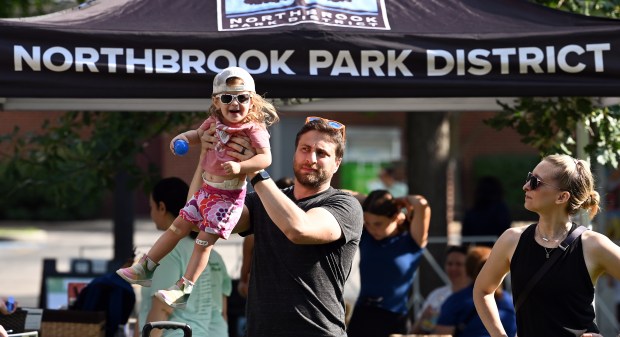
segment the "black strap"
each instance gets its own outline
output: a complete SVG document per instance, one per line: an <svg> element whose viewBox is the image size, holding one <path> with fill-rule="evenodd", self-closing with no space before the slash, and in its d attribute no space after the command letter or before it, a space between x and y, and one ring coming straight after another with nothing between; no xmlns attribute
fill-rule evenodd
<svg viewBox="0 0 620 337"><path fill-rule="evenodd" d="M559 258L563 254L559 253L560 254L552 254L550 258L546 262L530 280L526 286L524 290L520 295L516 302L515 307L515 312L517 312L527 298L530 292L536 284ZM571 232L558 246L563 252L567 250L577 237L579 237L587 228L583 226L579 226Z"/></svg>

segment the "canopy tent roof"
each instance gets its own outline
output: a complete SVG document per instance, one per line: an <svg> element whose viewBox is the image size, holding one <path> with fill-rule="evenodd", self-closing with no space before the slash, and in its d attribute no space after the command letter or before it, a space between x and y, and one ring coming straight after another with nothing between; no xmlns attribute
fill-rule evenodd
<svg viewBox="0 0 620 337"><path fill-rule="evenodd" d="M620 96L620 21L582 16L558 11L519 0L219 0L94 0L73 9L38 17L0 21L0 97L19 100L42 99L52 102L62 99L136 99L173 100L182 99L205 100L211 95L211 80L217 71L231 65L243 66L253 74L257 82L257 91L270 97L355 98L384 97L416 98L433 97Z"/></svg>

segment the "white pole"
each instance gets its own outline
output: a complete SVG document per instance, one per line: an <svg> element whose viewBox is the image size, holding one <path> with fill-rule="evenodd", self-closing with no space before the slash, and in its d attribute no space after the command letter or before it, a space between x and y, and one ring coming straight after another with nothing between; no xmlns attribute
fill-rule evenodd
<svg viewBox="0 0 620 337"><path fill-rule="evenodd" d="M589 157L585 151L585 147L589 144L589 135L587 131L583 122L579 121L576 126L576 158L590 162ZM591 229L591 227L588 214L584 210L580 210L577 215L575 220L579 225L583 225Z"/></svg>

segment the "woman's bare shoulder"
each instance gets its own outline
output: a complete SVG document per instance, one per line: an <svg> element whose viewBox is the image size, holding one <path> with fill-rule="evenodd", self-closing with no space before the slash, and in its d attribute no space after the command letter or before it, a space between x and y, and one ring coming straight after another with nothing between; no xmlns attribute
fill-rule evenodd
<svg viewBox="0 0 620 337"><path fill-rule="evenodd" d="M528 225L524 225L526 226L512 227L510 228L505 231L502 235L502 236L506 236L507 238L511 240L515 240L516 239L518 241L523 232L530 226Z"/></svg>
<svg viewBox="0 0 620 337"><path fill-rule="evenodd" d="M504 231L504 233L499 237L494 246L501 247L507 254L512 255L512 253L516 247L522 234L529 226L520 226L518 227L512 227Z"/></svg>

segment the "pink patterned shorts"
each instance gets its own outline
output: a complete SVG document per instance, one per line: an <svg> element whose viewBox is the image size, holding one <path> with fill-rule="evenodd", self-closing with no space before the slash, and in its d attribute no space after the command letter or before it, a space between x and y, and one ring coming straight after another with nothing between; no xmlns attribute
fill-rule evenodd
<svg viewBox="0 0 620 337"><path fill-rule="evenodd" d="M201 231L217 235L224 239L228 239L233 229L239 220L242 212L246 192L245 183L242 188L229 190L217 188L204 183L201 188L197 191L180 212L180 216L184 219L198 226Z"/></svg>

